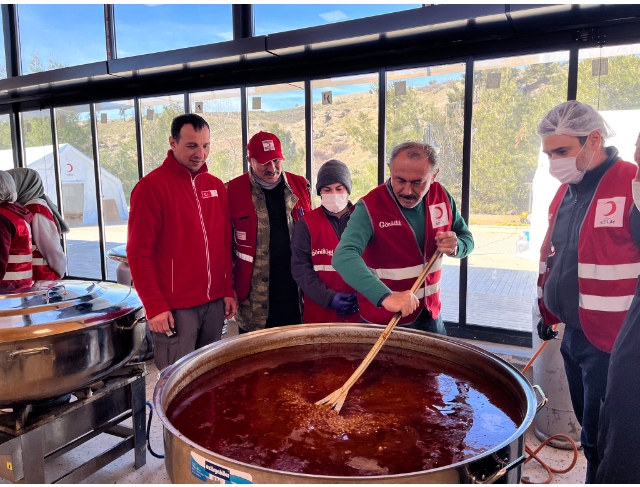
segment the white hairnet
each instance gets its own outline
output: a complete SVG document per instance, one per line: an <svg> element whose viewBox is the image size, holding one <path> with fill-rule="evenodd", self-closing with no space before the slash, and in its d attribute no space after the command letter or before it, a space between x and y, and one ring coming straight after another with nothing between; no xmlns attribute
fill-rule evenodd
<svg viewBox="0 0 640 487"><path fill-rule="evenodd" d="M543 138L552 135L567 135L577 137L587 136L596 129L604 139L615 136L615 133L598 112L590 106L580 102L571 100L558 105L548 112L538 126L538 134Z"/></svg>
<svg viewBox="0 0 640 487"><path fill-rule="evenodd" d="M15 202L17 198L17 192L15 183L12 177L8 172L0 170L0 202Z"/></svg>

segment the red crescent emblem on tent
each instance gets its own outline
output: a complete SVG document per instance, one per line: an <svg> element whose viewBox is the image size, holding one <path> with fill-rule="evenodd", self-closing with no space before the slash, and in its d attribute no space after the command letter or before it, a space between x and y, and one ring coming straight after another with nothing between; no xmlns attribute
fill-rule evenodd
<svg viewBox="0 0 640 487"><path fill-rule="evenodd" d="M66 171L71 172L73 171L73 166L72 164L68 164L66 165L70 168Z"/></svg>
<svg viewBox="0 0 640 487"><path fill-rule="evenodd" d="M615 202L611 201L605 203L611 205L611 208L609 212L604 214L604 216L609 216L616 212L617 207Z"/></svg>
<svg viewBox="0 0 640 487"><path fill-rule="evenodd" d="M443 211L441 207L435 207L434 209L437 211L439 211L439 215L436 215L436 219L438 219L442 218L443 214Z"/></svg>

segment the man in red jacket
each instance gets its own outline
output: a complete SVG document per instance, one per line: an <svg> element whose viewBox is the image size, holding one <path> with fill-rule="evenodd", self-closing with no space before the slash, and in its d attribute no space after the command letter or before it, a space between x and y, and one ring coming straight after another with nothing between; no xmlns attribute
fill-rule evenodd
<svg viewBox="0 0 640 487"><path fill-rule="evenodd" d="M127 254L133 280L146 310L150 328L154 333L154 361L160 371L186 354L220 339L224 320L234 316L236 309L232 282L231 245L231 224L226 190L221 180L209 173L205 162L210 150L210 133L208 123L201 117L194 114L179 115L173 120L169 140L171 149L162 165L140 180L132 192L128 235Z"/></svg>
<svg viewBox="0 0 640 487"><path fill-rule="evenodd" d="M234 285L238 300L238 314L236 318L240 333L269 328L302 323L298 286L291 275L291 260L290 237L295 222L311 210L309 182L303 177L283 170L284 157L279 139L275 134L260 131L250 139L247 147L250 170L242 175L229 181L228 190L231 216L233 225Z"/></svg>

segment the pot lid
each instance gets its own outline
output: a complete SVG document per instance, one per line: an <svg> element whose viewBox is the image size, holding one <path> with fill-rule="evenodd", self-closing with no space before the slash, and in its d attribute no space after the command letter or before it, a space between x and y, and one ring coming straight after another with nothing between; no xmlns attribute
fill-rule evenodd
<svg viewBox="0 0 640 487"><path fill-rule="evenodd" d="M126 245L122 245L110 249L107 251L107 255L110 259L122 262L127 263Z"/></svg>
<svg viewBox="0 0 640 487"><path fill-rule="evenodd" d="M113 283L75 280L62 280L60 281L36 281L32 287L8 292L0 292L0 343L31 338L49 336L90 327L121 318L143 307L135 290L127 286Z"/></svg>

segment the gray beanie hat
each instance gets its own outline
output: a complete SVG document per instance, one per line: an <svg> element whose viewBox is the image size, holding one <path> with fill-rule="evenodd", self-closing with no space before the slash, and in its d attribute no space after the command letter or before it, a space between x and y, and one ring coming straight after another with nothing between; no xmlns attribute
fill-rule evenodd
<svg viewBox="0 0 640 487"><path fill-rule="evenodd" d="M340 183L344 185L350 195L351 194L352 186L352 181L349 170L345 163L336 159L332 159L324 163L320 168L317 176L316 189L319 196L321 193L321 189L326 186L336 183Z"/></svg>

